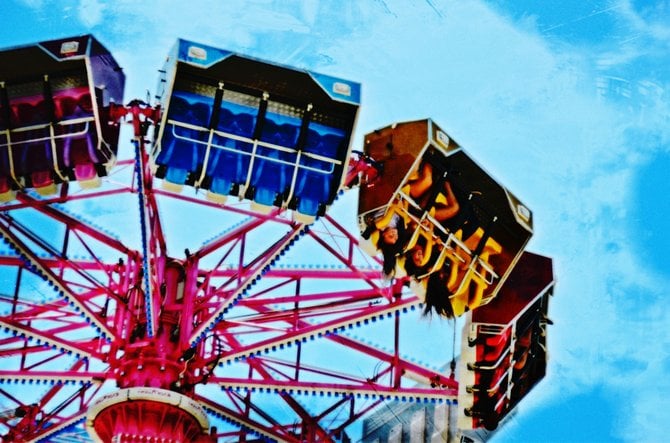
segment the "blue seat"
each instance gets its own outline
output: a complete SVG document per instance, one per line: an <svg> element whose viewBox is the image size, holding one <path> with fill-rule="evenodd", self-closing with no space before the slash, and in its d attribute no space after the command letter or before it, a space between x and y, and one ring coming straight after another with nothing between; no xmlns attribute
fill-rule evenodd
<svg viewBox="0 0 670 443"><path fill-rule="evenodd" d="M342 152L343 148L344 136L343 134L324 134L321 139L321 143L315 147L315 153L334 159L343 160L344 152Z"/></svg>
<svg viewBox="0 0 670 443"><path fill-rule="evenodd" d="M213 102L213 98L191 94L176 90L169 105L168 120L173 120L177 122L196 126L199 128L188 128L169 122L163 133L162 148L157 157L155 163L166 166L165 179L170 182L178 184L188 183L191 174L202 168L206 150L208 135L208 128L211 111L211 105L207 101Z"/></svg>
<svg viewBox="0 0 670 443"><path fill-rule="evenodd" d="M301 213L314 216L317 215L320 205L329 203L329 198L333 180L332 169L332 164L307 156L302 156L296 184L296 190L295 194L298 203L296 209Z"/></svg>
<svg viewBox="0 0 670 443"><path fill-rule="evenodd" d="M297 200L296 210L304 215L317 216L320 207L331 203L332 188L339 185L340 174L333 174L337 170L334 163L304 155L302 155L297 178L295 196ZM343 161L345 136L343 131L317 124L312 124L308 132L304 149L305 153L314 154L336 160Z"/></svg>
<svg viewBox="0 0 670 443"><path fill-rule="evenodd" d="M173 119L179 121L186 121L188 118L188 114L190 110L190 102L186 99L176 94L172 96L169 104L168 115L168 119Z"/></svg>
<svg viewBox="0 0 670 443"><path fill-rule="evenodd" d="M222 108L217 128L215 129L242 137L252 139L256 121L256 117L255 110L248 107L236 106L232 106L232 104L224 102L222 104Z"/></svg>
<svg viewBox="0 0 670 443"><path fill-rule="evenodd" d="M206 173L211 182L209 190L218 194L226 194L230 193L234 184L241 184L246 182L253 145L251 141L247 142L215 133L212 142L215 148L211 150ZM236 113L222 106L218 124L216 130L252 140L256 116L246 112Z"/></svg>
<svg viewBox="0 0 670 443"><path fill-rule="evenodd" d="M277 129L279 137L281 138L281 145L291 148L295 148L297 142L300 129L296 124L288 123L280 124Z"/></svg>
<svg viewBox="0 0 670 443"><path fill-rule="evenodd" d="M294 168L290 164L295 163L296 153L265 146L258 145L256 152L257 157L254 162L254 168L251 185L255 190L253 200L263 205L273 205L276 201L278 195L286 192L291 183ZM298 131L296 125L286 123L278 124L272 120L268 119L264 122L260 137L260 141L287 148L294 148L297 141Z"/></svg>

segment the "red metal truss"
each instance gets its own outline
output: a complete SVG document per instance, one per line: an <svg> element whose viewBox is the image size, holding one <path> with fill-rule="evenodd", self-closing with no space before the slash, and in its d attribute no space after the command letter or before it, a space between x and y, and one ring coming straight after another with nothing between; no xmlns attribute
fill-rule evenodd
<svg viewBox="0 0 670 443"><path fill-rule="evenodd" d="M412 360L413 349L402 333L418 321L402 314L419 310L419 300L399 279L392 287L380 277L380 263L360 250L352 221L339 222L328 214L309 226L294 222L289 211L277 209L268 214L254 213L245 201L222 206L204 199L198 192L175 194L156 187L144 169L144 186L137 186L138 170L130 170L130 162L120 162L124 181L111 174L103 188L63 193L53 200L22 192L17 202L4 206L0 216L0 233L5 243L0 256L0 273L5 284L0 299L0 390L4 410L39 410L39 415L19 413L0 420L0 435L45 441L80 430L88 408L97 395L117 388L157 383L198 400L205 407L221 441L236 441L253 435L276 441L338 440L347 427L378 404L389 401L454 402L458 391L454 375ZM378 344L357 337L369 329L382 338ZM146 213L137 214L137 197L141 192ZM29 385L41 387L25 397L20 393ZM118 221L103 208L119 209ZM143 244L140 229L150 233ZM96 224L107 215L107 226Z"/></svg>

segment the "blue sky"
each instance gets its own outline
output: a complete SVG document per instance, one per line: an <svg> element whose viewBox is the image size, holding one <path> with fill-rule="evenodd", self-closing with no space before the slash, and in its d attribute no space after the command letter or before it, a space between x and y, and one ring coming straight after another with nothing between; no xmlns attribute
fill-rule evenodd
<svg viewBox="0 0 670 443"><path fill-rule="evenodd" d="M154 84L166 53L178 37L362 82L363 100L354 147L368 131L396 122L431 117L495 177L517 194L534 212L536 232L527 249L554 257L557 286L551 310L549 377L520 405L518 412L495 438L495 442L636 441L664 441L670 401L670 311L664 306L670 274L664 252L670 247L668 230L670 149L670 1L618 0L581 1L577 0L482 0L256 1L3 0L0 15L0 47L93 32L112 52L127 74L126 98L144 97Z"/></svg>

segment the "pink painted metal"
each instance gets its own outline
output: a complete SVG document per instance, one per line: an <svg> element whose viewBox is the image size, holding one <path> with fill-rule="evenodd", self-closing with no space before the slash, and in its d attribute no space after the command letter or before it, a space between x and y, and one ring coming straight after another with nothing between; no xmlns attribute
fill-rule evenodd
<svg viewBox="0 0 670 443"><path fill-rule="evenodd" d="M59 195L49 198L21 192L0 211L0 235L5 243L0 256L0 278L4 285L0 297L0 403L10 413L0 416L0 432L4 441L59 441L60 436L81 430L88 410L103 396L126 389L151 388L197 401L209 413L210 430L196 430L193 414L161 401L144 400L142 405L119 401L87 420L104 441L146 441L147 437L166 438L164 423L180 423L173 441L248 441L255 438L290 442L343 440L347 427L384 401L454 402L459 388L454 375L410 359L413 343L405 339L404 330L417 321L402 314L418 310L419 301L400 278L391 285L380 278L380 263L359 249L354 218L340 222L328 214L309 226L294 221L289 212L278 208L267 214L254 213L244 201L223 206L196 194L177 194L155 187L160 181L154 179L144 144L146 128L158 119L158 111L136 101L125 108L112 108L115 119L128 118L133 126L137 160L122 160L97 189L81 189L64 182ZM356 157L345 184L352 186L359 180L374 180L375 170L368 160ZM376 344L356 336L374 329ZM84 220L90 214L104 227Z"/></svg>

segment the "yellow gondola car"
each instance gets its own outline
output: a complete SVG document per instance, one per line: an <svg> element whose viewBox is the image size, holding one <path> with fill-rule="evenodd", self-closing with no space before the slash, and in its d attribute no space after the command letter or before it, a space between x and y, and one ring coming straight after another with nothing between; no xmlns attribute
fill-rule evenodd
<svg viewBox="0 0 670 443"><path fill-rule="evenodd" d="M380 254L384 259L383 272L389 277L410 277L412 286L427 308L447 317L457 316L487 303L493 298L518 259L532 233L532 214L519 200L474 162L459 145L430 119L394 124L365 135L365 154L381 165L378 178L362 185L359 196L359 222L363 243L372 255Z"/></svg>

